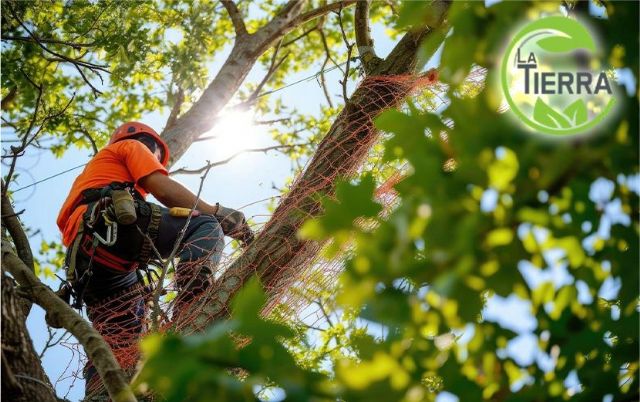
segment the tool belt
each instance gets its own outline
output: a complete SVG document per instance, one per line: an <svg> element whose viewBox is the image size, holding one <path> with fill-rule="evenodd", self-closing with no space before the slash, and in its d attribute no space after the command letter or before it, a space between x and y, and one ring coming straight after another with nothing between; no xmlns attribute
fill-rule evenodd
<svg viewBox="0 0 640 402"><path fill-rule="evenodd" d="M158 205L146 202L134 188L133 183L121 183L115 182L103 188L84 190L81 198L77 205L87 205L87 210L84 214L77 234L66 255L67 277L66 290L74 296L73 307L81 308L85 289L94 269L106 270L116 275L124 275L140 269L146 269L147 264L154 259L160 258L154 254L153 242L157 239L161 215L161 211ZM134 223L124 224L118 222L114 201L116 191L120 192L124 191L130 194L131 208L135 208ZM79 260L88 261L88 267L75 267Z"/></svg>

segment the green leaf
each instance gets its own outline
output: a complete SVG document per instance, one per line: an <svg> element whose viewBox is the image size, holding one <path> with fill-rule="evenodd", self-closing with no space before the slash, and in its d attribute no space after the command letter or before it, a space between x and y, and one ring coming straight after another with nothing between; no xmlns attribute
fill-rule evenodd
<svg viewBox="0 0 640 402"><path fill-rule="evenodd" d="M488 166L487 173L489 181L489 185L499 191L506 191L511 183L516 178L519 168L519 164L517 156L511 149L506 148L502 148L502 151L499 157Z"/></svg>
<svg viewBox="0 0 640 402"><path fill-rule="evenodd" d="M571 126L570 122L563 114L556 111L548 105L539 97L536 101L534 108L533 117L537 122L546 126L556 128L570 128Z"/></svg>
<svg viewBox="0 0 640 402"><path fill-rule="evenodd" d="M500 229L495 229L488 233L486 240L486 244L490 247L494 247L507 245L511 243L513 239L513 231L509 228L498 228Z"/></svg>
<svg viewBox="0 0 640 402"><path fill-rule="evenodd" d="M587 121L587 109L584 100L578 99L565 108L563 112L573 123L574 127L580 125Z"/></svg>
<svg viewBox="0 0 640 402"><path fill-rule="evenodd" d="M318 239L323 236L328 236L333 235L342 230L351 230L356 219L362 217L376 217L378 213L382 210L382 206L373 200L373 195L375 188L375 181L371 175L365 175L359 183L353 184L346 181L342 181L337 184L336 193L336 199L324 198L322 202L325 208L325 214L321 217L306 223L298 233L302 237Z"/></svg>
<svg viewBox="0 0 640 402"><path fill-rule="evenodd" d="M254 276L244 285L242 290L236 295L232 302L232 309L234 316L241 317L244 319L249 319L258 318L261 310L266 301L266 296L258 278Z"/></svg>

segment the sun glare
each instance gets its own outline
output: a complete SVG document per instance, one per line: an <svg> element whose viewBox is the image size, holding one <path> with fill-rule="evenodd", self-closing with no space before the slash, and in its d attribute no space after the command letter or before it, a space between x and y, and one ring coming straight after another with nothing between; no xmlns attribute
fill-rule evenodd
<svg viewBox="0 0 640 402"><path fill-rule="evenodd" d="M254 117L250 111L240 112L232 111L220 115L220 119L211 131L211 135L215 137L211 142L211 146L216 148L225 155L229 156L233 154L252 147L257 139L256 127L253 123Z"/></svg>

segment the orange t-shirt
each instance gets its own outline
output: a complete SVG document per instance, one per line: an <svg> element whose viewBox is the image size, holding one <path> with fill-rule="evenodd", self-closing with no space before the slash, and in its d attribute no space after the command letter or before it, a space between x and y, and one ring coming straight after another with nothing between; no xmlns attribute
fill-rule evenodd
<svg viewBox="0 0 640 402"><path fill-rule="evenodd" d="M114 182L134 182L136 190L146 197L147 193L139 184L139 180L155 172L160 172L167 175L167 171L150 150L142 143L136 140L123 140L107 146L98 152L73 183L71 190L61 209L57 219L57 224L63 235L63 244L68 247L76 235L83 215L87 208L87 205L79 205L82 191L91 188L102 188Z"/></svg>

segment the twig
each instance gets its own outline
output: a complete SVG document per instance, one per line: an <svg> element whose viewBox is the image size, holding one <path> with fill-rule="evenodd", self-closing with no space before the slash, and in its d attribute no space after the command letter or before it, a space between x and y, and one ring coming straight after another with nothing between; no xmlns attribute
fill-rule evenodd
<svg viewBox="0 0 640 402"><path fill-rule="evenodd" d="M314 300L314 302L319 306L322 313L325 318L330 326L333 327L334 325L326 311L321 301L322 300Z"/></svg>
<svg viewBox="0 0 640 402"><path fill-rule="evenodd" d="M318 17L323 16L332 11L338 9L342 10L344 8L352 5L358 2L355 0L346 0L341 2L330 3L307 12L300 15L292 21L289 25L292 26L298 26L302 23L309 21Z"/></svg>
<svg viewBox="0 0 640 402"><path fill-rule="evenodd" d="M60 61L72 63L80 74L82 78L91 88L94 93L94 96L98 96L95 94L101 94L101 92L94 87L89 81L80 67L84 67L97 74L101 81L103 80L98 71L101 71L106 73L110 73L106 65L101 65L81 60L84 55L79 58L72 58L60 53L54 51L45 46L33 32L27 28L23 21L19 18L11 6L9 4L8 7L9 11L13 17L29 35L39 47L46 52L55 56L61 59Z"/></svg>
<svg viewBox="0 0 640 402"><path fill-rule="evenodd" d="M291 53L287 52L281 59L277 61L277 56L282 44L282 38L275 47L273 55L272 55L269 68L267 72L252 94L248 98L247 102L254 102L259 96L262 89L278 68L279 68L289 55Z"/></svg>
<svg viewBox="0 0 640 402"><path fill-rule="evenodd" d="M2 219L13 217L17 217L23 214L23 213L27 210L23 209L17 212L13 213L12 213L5 215L4 214L2 215L1 216Z"/></svg>
<svg viewBox="0 0 640 402"><path fill-rule="evenodd" d="M47 350L59 344L69 333L69 332L65 330L61 336L56 340L54 342L54 338L55 334L51 327L47 325L47 330L49 334L49 338L47 342L42 350L39 355L39 359L42 360L43 357Z"/></svg>
<svg viewBox="0 0 640 402"><path fill-rule="evenodd" d="M28 128L22 139L22 144L18 147L10 147L12 152L12 160L8 174L5 177L5 181L2 187L2 194L6 194L9 184L14 172L18 157L22 156L27 147L33 143L44 128L47 121L58 117L65 113L75 98L75 93L65 106L58 112L53 114L49 114L44 117L37 131L29 139L29 136L34 126L37 115L42 94L42 88L38 86L25 74L28 79L38 90L38 97L36 101L36 106Z"/></svg>
<svg viewBox="0 0 640 402"><path fill-rule="evenodd" d="M98 153L99 150L95 141L90 133L85 128L81 127L77 131L84 135L89 141L92 147L94 154L94 155Z"/></svg>
<svg viewBox="0 0 640 402"><path fill-rule="evenodd" d="M201 177L199 187L196 196L195 202L191 209L183 227L179 233L174 244L174 246L169 256L163 265L161 271L158 281L158 285L154 290L152 302L152 311L151 315L152 321L152 327L155 332L158 328L158 317L160 313L160 309L159 300L162 292L164 280L169 266L173 261L181 244L191 220L193 211L197 208L205 180L212 167L209 163L209 167L205 169L204 173Z"/></svg>
<svg viewBox="0 0 640 402"><path fill-rule="evenodd" d="M347 48L347 60L343 80L339 81L342 86L342 93L345 104L348 102L347 89L348 78L350 70L350 65L352 52L355 45L355 43L350 43L348 39L343 25L342 16L342 8L341 8L336 12L341 32L343 40Z"/></svg>
<svg viewBox="0 0 640 402"><path fill-rule="evenodd" d="M324 95L330 107L333 108L333 103L329 94L326 84L325 76L324 72L327 64L330 61L337 67L342 71L339 66L332 57L327 42L323 29L320 29L319 32L321 37L321 41L326 55L325 59L320 70L319 82L323 90Z"/></svg>
<svg viewBox="0 0 640 402"><path fill-rule="evenodd" d="M51 50L38 41L38 37L28 29L24 23L15 13L12 7L8 6L9 10L12 15L18 22L27 33L34 39L36 44L45 51L64 60L73 64L88 68L92 70L99 70L107 73L111 72L107 69L108 65L101 65L93 63L78 59L71 58L63 54L61 54Z"/></svg>
<svg viewBox="0 0 640 402"><path fill-rule="evenodd" d="M282 149L286 149L303 146L309 145L311 143L305 143L301 144L279 145L262 148L248 149L237 152L229 157L225 159L216 162L210 163L201 168L197 169L191 169L181 168L170 172L171 175L180 174L199 174L217 166L223 165L229 162L238 156L245 153L254 152L267 152L273 150Z"/></svg>
<svg viewBox="0 0 640 402"><path fill-rule="evenodd" d="M28 81L36 88L38 95L37 95L33 113L27 130L22 140L20 147L11 147L14 156L2 186L2 194L5 195L12 178L15 168L17 162L18 154L26 149L29 135L34 125L41 105L42 93L42 86L36 84L22 69L21 71Z"/></svg>
<svg viewBox="0 0 640 402"><path fill-rule="evenodd" d="M76 49L83 47L91 47L95 45L95 43L82 43L72 42L54 39L41 38L34 35L30 37L3 36L2 35L1 40L20 41L35 43L39 42L42 43L48 43L64 45L72 47Z"/></svg>
<svg viewBox="0 0 640 402"><path fill-rule="evenodd" d="M318 29L318 26L316 25L303 32L303 33L292 39L282 44L282 47L286 47L307 36L314 31Z"/></svg>
<svg viewBox="0 0 640 402"><path fill-rule="evenodd" d="M291 120L288 117L286 118L274 119L272 120L256 121L253 122L254 125L269 125L278 123Z"/></svg>

